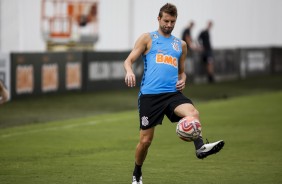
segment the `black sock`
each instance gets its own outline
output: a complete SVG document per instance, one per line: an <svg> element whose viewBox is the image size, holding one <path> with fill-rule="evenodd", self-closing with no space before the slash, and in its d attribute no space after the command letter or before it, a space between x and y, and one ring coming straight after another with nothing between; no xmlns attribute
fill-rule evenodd
<svg viewBox="0 0 282 184"><path fill-rule="evenodd" d="M139 181L139 180L142 175L142 170L141 172L142 165L137 165L135 162L135 167L133 173L133 174L136 178L137 181Z"/></svg>
<svg viewBox="0 0 282 184"><path fill-rule="evenodd" d="M197 138L199 139L194 140L195 149L197 150L201 148L204 144L202 137Z"/></svg>

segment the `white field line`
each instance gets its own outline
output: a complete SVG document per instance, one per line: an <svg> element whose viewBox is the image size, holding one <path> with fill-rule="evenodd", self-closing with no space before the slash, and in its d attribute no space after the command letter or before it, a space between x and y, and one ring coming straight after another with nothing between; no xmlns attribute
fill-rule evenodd
<svg viewBox="0 0 282 184"><path fill-rule="evenodd" d="M99 120L91 121L80 123L75 123L62 126L58 127L42 128L37 129L33 130L26 131L22 130L18 132L10 133L5 134L1 135L1 138L6 138L21 135L36 133L40 132L51 131L56 131L65 129L69 129L84 126L90 126L95 125L101 123L111 122L115 122L117 120L126 120L130 119L129 117L125 118L123 118L119 117L121 118L103 119Z"/></svg>

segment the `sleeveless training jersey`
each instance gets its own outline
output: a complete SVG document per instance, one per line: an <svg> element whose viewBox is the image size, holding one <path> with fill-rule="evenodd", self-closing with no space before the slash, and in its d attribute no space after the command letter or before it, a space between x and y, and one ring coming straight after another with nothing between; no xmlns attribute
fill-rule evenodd
<svg viewBox="0 0 282 184"><path fill-rule="evenodd" d="M182 47L181 40L177 38L172 35L168 38L165 37L159 34L158 31L150 33L152 41L151 49L149 51L146 55L143 55L144 67L144 72L143 77L141 82L141 86L140 93L143 94L155 94L171 92L177 92L176 85L178 78L178 65L182 52Z"/></svg>

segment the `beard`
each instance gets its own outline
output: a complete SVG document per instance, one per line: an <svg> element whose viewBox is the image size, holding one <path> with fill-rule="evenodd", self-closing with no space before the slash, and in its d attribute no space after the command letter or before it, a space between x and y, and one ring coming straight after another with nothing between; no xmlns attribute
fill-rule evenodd
<svg viewBox="0 0 282 184"><path fill-rule="evenodd" d="M163 26L161 27L160 27L162 32L165 34L171 34L172 30L173 32L173 26L172 28L168 28L168 27Z"/></svg>

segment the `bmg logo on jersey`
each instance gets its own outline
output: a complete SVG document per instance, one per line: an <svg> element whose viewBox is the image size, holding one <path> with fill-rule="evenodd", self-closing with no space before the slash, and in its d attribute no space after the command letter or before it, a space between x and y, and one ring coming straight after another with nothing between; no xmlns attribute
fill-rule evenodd
<svg viewBox="0 0 282 184"><path fill-rule="evenodd" d="M166 55L159 53L157 54L156 55L156 63L161 63L170 65L176 68L178 68L178 62L177 58L173 57L169 55Z"/></svg>

